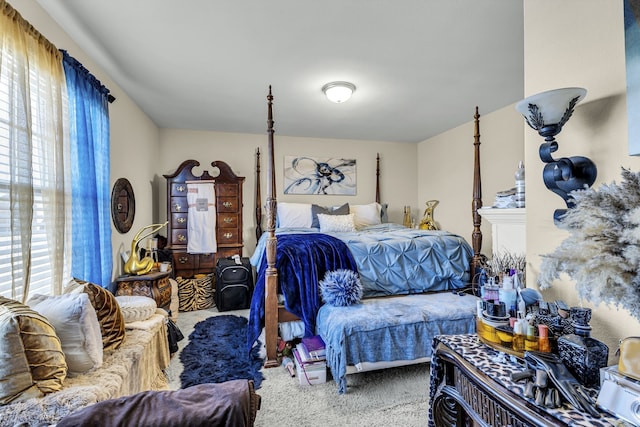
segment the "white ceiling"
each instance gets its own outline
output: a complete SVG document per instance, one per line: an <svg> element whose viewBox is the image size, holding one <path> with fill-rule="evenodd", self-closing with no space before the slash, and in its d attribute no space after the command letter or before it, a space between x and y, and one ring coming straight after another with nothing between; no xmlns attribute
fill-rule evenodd
<svg viewBox="0 0 640 427"><path fill-rule="evenodd" d="M37 0L86 53L161 127L261 134L266 132L266 97L269 85L273 85L275 126L277 135L327 138L419 142L471 120L476 104L483 115L515 102L523 97L523 0L189 0ZM320 91L325 82L345 80L357 85L353 98L344 104L331 104Z"/></svg>

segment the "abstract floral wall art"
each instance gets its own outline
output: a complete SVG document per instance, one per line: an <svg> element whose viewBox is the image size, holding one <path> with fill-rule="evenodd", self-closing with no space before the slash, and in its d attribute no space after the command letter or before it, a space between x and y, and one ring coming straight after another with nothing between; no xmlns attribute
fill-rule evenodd
<svg viewBox="0 0 640 427"><path fill-rule="evenodd" d="M356 195L356 160L340 158L323 158L304 156L284 156L284 194L327 195Z"/></svg>

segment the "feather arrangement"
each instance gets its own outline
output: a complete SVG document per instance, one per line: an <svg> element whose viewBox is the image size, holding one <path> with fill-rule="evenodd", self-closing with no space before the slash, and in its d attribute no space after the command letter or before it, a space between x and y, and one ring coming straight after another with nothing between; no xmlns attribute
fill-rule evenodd
<svg viewBox="0 0 640 427"><path fill-rule="evenodd" d="M561 273L565 273L575 282L579 297L592 302L597 305L602 302L626 309L636 318L640 320L640 174L622 168L622 180L620 184L613 183L600 186L597 190L593 188L571 192L576 207L568 210L558 227L568 231L569 235L552 253L544 255L538 280L541 289L548 289Z"/></svg>

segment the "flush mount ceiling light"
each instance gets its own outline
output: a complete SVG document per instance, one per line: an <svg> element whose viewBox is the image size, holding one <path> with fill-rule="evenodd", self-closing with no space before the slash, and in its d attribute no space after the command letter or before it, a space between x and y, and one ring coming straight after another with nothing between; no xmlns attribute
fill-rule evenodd
<svg viewBox="0 0 640 427"><path fill-rule="evenodd" d="M325 94L327 98L331 101L335 103L342 103L348 100L352 95L356 88L355 85L349 82L339 81L328 83L322 87L322 90Z"/></svg>

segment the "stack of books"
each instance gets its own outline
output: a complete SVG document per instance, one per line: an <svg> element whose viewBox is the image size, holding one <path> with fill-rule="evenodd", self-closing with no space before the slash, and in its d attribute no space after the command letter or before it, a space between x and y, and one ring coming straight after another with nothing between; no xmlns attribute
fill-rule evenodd
<svg viewBox="0 0 640 427"><path fill-rule="evenodd" d="M296 365L298 378L301 385L310 385L322 383L326 382L326 353L325 344L320 336L304 337L294 350L294 354Z"/></svg>
<svg viewBox="0 0 640 427"><path fill-rule="evenodd" d="M296 346L301 359L303 363L322 361L326 360L326 353L325 344L320 336L315 336L302 338L301 342Z"/></svg>

